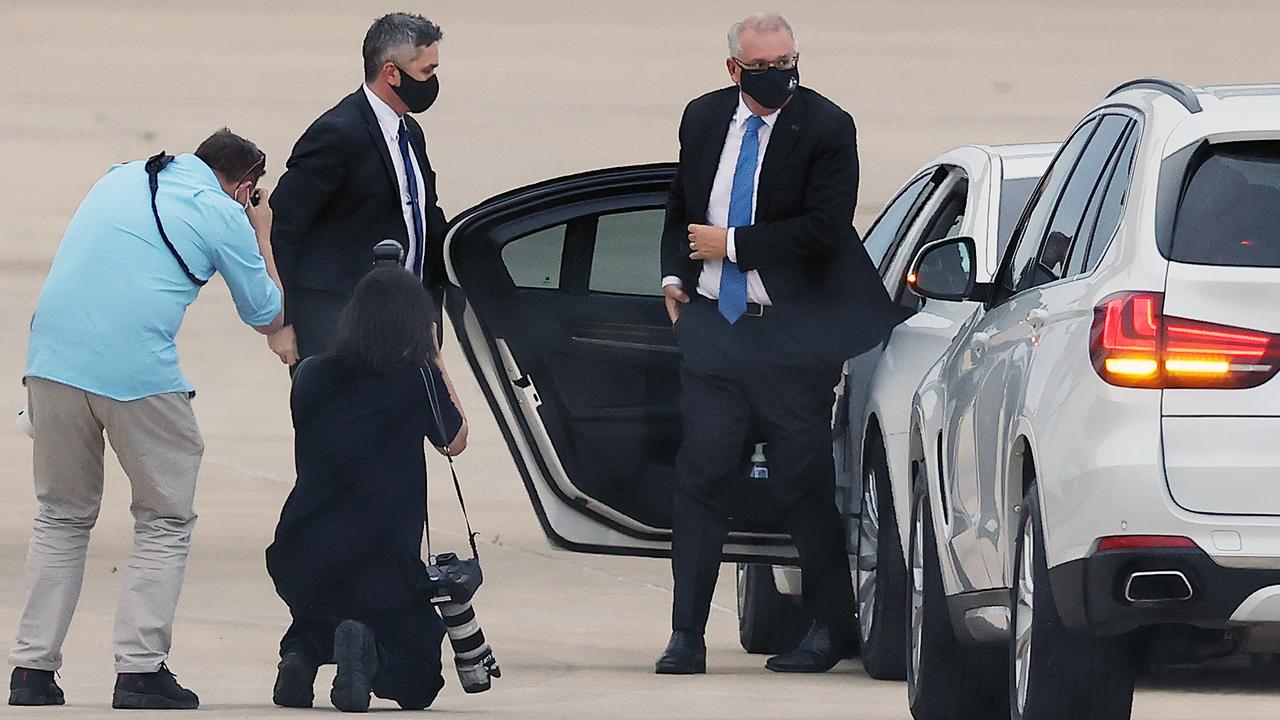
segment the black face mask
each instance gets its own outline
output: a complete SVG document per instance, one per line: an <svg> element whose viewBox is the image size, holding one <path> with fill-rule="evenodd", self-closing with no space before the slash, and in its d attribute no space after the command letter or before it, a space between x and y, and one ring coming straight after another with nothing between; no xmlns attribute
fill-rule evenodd
<svg viewBox="0 0 1280 720"><path fill-rule="evenodd" d="M763 72L753 73L743 70L740 74L740 89L765 108L776 109L783 107L799 87L799 78L798 67L787 70L770 67Z"/></svg>
<svg viewBox="0 0 1280 720"><path fill-rule="evenodd" d="M439 94L439 77L434 74L424 82L412 78L404 69L397 67L400 71L401 82L399 86L392 86L395 92L405 104L410 112L415 113L423 112L432 106Z"/></svg>

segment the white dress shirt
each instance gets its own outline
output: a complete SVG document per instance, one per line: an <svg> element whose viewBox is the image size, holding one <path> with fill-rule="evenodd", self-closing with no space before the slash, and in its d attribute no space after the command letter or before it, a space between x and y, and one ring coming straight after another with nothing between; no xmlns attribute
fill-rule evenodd
<svg viewBox="0 0 1280 720"><path fill-rule="evenodd" d="M748 119L753 115L740 94L738 106L728 128L707 207L707 224L717 227L727 227L734 175ZM754 224L760 172L772 130L780 110L760 118L765 122L758 130L759 145L753 182L751 218ZM697 292L708 299L718 299L723 264L722 260L704 260L699 278ZM764 306L772 305L758 271L746 271L748 301ZM727 235L727 256L730 261L737 262L734 228L729 228ZM677 276L663 277L663 286L682 283Z"/></svg>
<svg viewBox="0 0 1280 720"><path fill-rule="evenodd" d="M410 204L407 177L399 144L399 136L401 117L366 85L361 85L373 110L386 143L396 175L402 201L402 211L407 230L408 246L405 256L405 267L416 272L417 262L414 227L412 216L415 207ZM414 153L410 151L410 159L417 183L418 194L417 206L420 210L426 208L425 183ZM424 213L420 218L422 223L424 246L426 241L426 221ZM386 238L377 238L372 241L376 242Z"/></svg>

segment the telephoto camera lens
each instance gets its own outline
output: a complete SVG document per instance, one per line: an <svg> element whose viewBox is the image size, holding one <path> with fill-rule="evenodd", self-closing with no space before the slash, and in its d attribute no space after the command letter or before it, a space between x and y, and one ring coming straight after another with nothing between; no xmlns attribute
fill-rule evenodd
<svg viewBox="0 0 1280 720"><path fill-rule="evenodd" d="M501 678L501 671L476 619L474 610L470 601L462 603L447 601L437 603L453 649L456 668L464 691L469 694L485 692L491 688L491 678Z"/></svg>

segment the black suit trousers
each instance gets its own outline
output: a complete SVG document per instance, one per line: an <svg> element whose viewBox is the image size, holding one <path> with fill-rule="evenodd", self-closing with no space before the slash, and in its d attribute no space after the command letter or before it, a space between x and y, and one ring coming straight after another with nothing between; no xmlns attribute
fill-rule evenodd
<svg viewBox="0 0 1280 720"><path fill-rule="evenodd" d="M673 523L673 629L703 633L728 531L730 499L741 481L751 428L756 428L765 439L770 482L778 485L785 525L797 548L803 577L803 604L812 615L844 637L853 638L854 602L849 561L834 495L835 473L832 450L831 414L840 365L801 366L759 360L770 353L757 345L789 337L767 307L763 317L744 316L732 327L720 317L714 303L697 299L686 307L675 329L684 355L681 406L684 434L677 458L677 481Z"/></svg>

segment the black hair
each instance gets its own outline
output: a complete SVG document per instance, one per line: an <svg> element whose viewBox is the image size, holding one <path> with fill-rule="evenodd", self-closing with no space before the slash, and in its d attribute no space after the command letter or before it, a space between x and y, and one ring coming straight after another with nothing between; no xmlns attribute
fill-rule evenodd
<svg viewBox="0 0 1280 720"><path fill-rule="evenodd" d="M334 354L351 368L382 372L399 368L422 366L435 359L437 351L431 332L431 324L436 316L433 303L422 284L412 273L398 266L374 268L359 282L351 299L341 314L334 344Z"/></svg>
<svg viewBox="0 0 1280 720"><path fill-rule="evenodd" d="M403 58L394 58L393 54L399 49L427 47L441 40L443 36L441 28L421 15L401 12L386 14L374 21L367 32L362 45L362 51L366 81L374 79L386 62L391 61L399 63L407 61Z"/></svg>
<svg viewBox="0 0 1280 720"><path fill-rule="evenodd" d="M230 182L246 179L255 182L265 174L266 155L252 142L223 127L204 140L194 153L224 180Z"/></svg>

